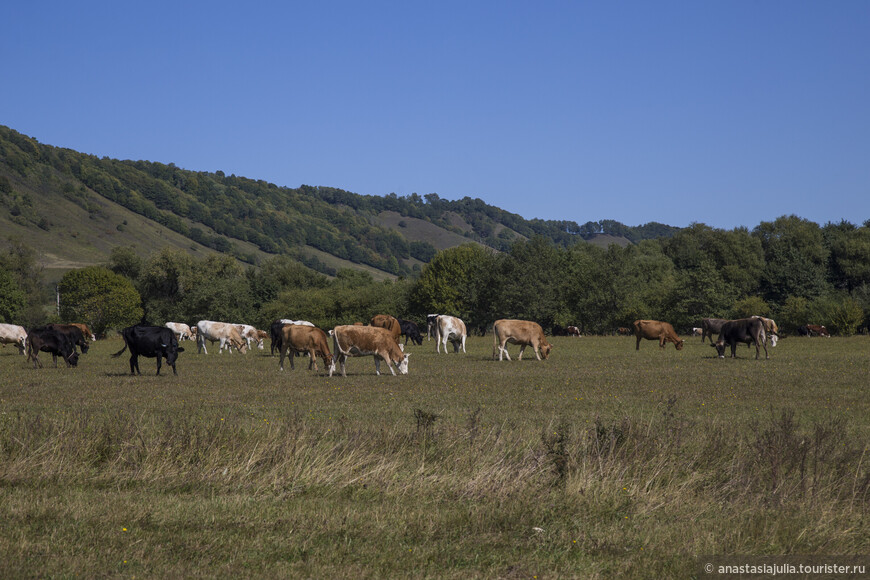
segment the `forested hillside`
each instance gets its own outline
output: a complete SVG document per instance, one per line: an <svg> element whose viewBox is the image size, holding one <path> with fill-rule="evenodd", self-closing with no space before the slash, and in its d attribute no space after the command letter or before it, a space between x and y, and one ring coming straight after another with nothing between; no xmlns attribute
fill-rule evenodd
<svg viewBox="0 0 870 580"><path fill-rule="evenodd" d="M589 222L581 226L572 221L529 220L487 204L478 199L443 200L436 194L385 197L361 195L329 187L302 186L298 188L281 187L263 181L226 174L188 171L172 165L146 161L125 161L97 157L45 144L0 125L0 204L4 218L19 226L31 228L34 237L50 233L63 222L53 203L43 204L54 196L86 211L90 220L106 216L105 201L111 202L199 245L256 265L265 255L288 255L318 271L334 276L338 268L322 260L324 253L353 264L365 265L393 275L408 275L430 261L439 247L426 239L403 235L402 227L384 227L377 216L392 211L404 217L423 220L444 231L504 252L513 241L540 235L563 247L604 233L633 241L672 235L678 228L653 223L631 228L615 221ZM122 232L130 227L129 220L121 219L113 226Z"/></svg>
<svg viewBox="0 0 870 580"><path fill-rule="evenodd" d="M826 324L833 333L850 335L866 325L870 311L870 221L819 224L791 214L748 228L721 230L697 223L681 230L655 223L633 228L611 221L577 223L527 220L476 200L446 201L435 195L365 196L327 187L288 188L246 178L182 170L170 164L104 159L41 144L12 130L0 129L0 321L29 325L57 319L84 322L106 331L136 322L143 316L152 323L206 319L242 321L264 328L275 318L307 319L324 328L387 313L422 322L431 311L461 316L472 330L483 331L498 318L534 319L551 332L569 324L593 333L607 333L638 318L667 320L684 333L703 317L774 316L787 333L806 323ZM75 252L57 273L61 308L54 309L54 286L48 289L45 255ZM582 241L598 237L612 243L604 247Z"/></svg>

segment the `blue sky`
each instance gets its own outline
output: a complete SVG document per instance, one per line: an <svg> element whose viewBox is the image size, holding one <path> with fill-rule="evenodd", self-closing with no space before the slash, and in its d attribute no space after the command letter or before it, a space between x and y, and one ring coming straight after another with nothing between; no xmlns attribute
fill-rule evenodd
<svg viewBox="0 0 870 580"><path fill-rule="evenodd" d="M731 230L792 213L819 223L844 219L860 225L870 216L870 1L578 2L185 2L12 2L2 7L0 123L51 145L119 159L148 159L199 171L223 171L287 186L324 185L369 195L436 193L445 199L477 198L527 218L586 220L614 219L631 226L656 221L682 227L696 221Z"/></svg>

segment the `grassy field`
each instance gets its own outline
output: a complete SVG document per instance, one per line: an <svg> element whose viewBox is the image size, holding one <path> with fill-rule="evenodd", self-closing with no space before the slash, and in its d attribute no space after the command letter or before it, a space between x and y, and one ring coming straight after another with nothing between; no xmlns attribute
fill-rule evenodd
<svg viewBox="0 0 870 580"><path fill-rule="evenodd" d="M123 344L117 339L98 342L75 369L30 369L13 348L0 349L0 559L1 577L327 577L535 578L693 577L704 554L839 555L870 554L870 401L870 338L783 339L766 362L742 347L737 360L714 358L714 350L693 337L681 352L646 341L635 351L633 337L556 338L551 360L493 361L491 337L469 339L468 355L436 355L434 341L411 347L410 376L375 376L372 358L350 359L346 379L309 372L305 363L279 373L277 360L258 350L246 355L198 355L188 342L178 361L179 376L154 376L154 359L142 360L143 377L128 376L128 357L110 358Z"/></svg>

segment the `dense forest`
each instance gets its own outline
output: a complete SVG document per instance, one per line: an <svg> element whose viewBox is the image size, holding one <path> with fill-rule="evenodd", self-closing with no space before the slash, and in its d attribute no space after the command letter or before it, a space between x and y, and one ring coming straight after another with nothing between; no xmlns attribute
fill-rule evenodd
<svg viewBox="0 0 870 580"><path fill-rule="evenodd" d="M506 317L538 320L547 330L571 324L589 333L608 333L640 317L667 320L683 333L704 317L774 316L787 333L806 323L825 324L835 334L849 335L866 326L870 312L870 221L819 224L791 214L750 228L723 230L697 223L682 229L656 224L630 228L613 221L577 223L527 220L476 200L446 201L435 194L379 197L359 195L327 187L284 188L260 181L217 173L198 173L152 162L103 159L45 145L0 126L0 209L15 223L41 229L56 228L30 192L56 190L91 212L97 195L218 251L202 257L180 249L158 248L144 256L140 248L119 245L100 265L71 269L59 283L60 309L54 309L54 288L47 288L38 253L23 239L0 240L0 321L28 325L59 319L87 322L102 332L144 319L154 323L206 319L246 322L263 328L276 318L307 319L322 327L367 320L376 313L387 313L422 322L428 312L442 312L462 316L473 330L482 332L496 319ZM424 242L410 242L395 230L379 226L372 217L385 210L452 229L449 213L461 216L472 230L460 230L470 243L439 251ZM304 245L399 275L381 282L359 269L330 269L299 258L298 248ZM583 241L605 232L635 242L603 248ZM266 251L266 258L246 257L234 244L240 239ZM405 260L413 255L423 265L413 270Z"/></svg>

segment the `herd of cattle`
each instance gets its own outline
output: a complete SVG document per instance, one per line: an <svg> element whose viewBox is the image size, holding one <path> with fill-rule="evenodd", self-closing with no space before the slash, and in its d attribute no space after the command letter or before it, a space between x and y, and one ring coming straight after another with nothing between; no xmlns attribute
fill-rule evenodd
<svg viewBox="0 0 870 580"><path fill-rule="evenodd" d="M415 323L388 315L375 315L368 324L339 325L327 332L304 320L280 319L273 322L268 333L249 325L201 320L193 327L183 323L167 322L163 327L138 324L121 330L125 347L111 356L118 357L129 348L131 374L140 374L138 356L156 358L158 376L164 359L176 375L177 355L185 349L178 344L185 340L196 341L198 352L208 354L206 343L218 344L218 352L237 350L244 354L254 345L264 350L264 340L270 337L272 354L279 353L279 369L283 371L285 357L293 368L296 354L309 355L309 369L318 370L316 358L320 357L330 377L340 365L342 376L346 376L346 362L349 357L374 356L376 374L380 375L380 363L385 360L391 373L407 374L410 354L403 351L407 343L422 345L423 338ZM79 356L76 347L84 354L88 352L88 342L97 340L86 324L52 324L28 330L12 324L0 324L0 345L13 344L37 368L43 367L38 357L40 352L51 353L56 368L58 356L70 367L77 366ZM704 318L700 327L692 329L692 335L700 335L703 343L707 338L723 359L729 346L734 358L738 344L756 345L756 360L762 347L768 359L767 342L776 347L779 330L773 319L755 316L745 319L732 320ZM511 360L505 344L520 345L519 361L528 345L532 347L537 360L548 358L552 348L539 324L533 321L502 319L493 324L493 358ZM427 337L436 339L436 352L448 352L446 343L451 342L454 353L465 352L467 330L464 322L455 316L432 314L427 317ZM619 334L635 335L637 351L643 339L658 340L661 349L670 341L680 351L684 344L670 323L653 320L636 320L631 328L618 328ZM802 336L831 336L823 325L806 325L797 329ZM558 334L581 336L578 327L568 326ZM333 338L331 351L328 338Z"/></svg>

